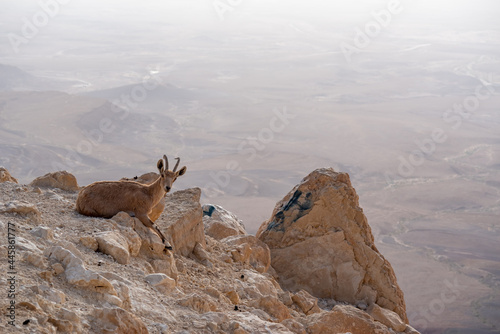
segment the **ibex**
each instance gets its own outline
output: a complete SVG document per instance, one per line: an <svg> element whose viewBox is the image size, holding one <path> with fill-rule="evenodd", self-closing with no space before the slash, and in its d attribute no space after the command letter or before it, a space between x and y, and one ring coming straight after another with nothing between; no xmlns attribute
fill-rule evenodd
<svg viewBox="0 0 500 334"><path fill-rule="evenodd" d="M164 235L149 217L152 210L171 188L174 181L186 172L186 165L177 171L181 159L176 157L177 163L172 171L168 169L168 159L165 154L157 163L157 167L160 173L160 177L152 184L146 185L137 182L129 181L103 181L92 183L81 190L76 201L76 208L79 213L88 216L110 218L122 211L136 217L146 226L155 230L164 244L166 241ZM171 249L170 245L166 244L167 249Z"/></svg>

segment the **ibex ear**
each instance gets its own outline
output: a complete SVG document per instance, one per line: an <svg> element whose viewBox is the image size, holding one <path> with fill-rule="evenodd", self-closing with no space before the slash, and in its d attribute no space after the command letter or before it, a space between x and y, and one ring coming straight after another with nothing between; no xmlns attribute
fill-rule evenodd
<svg viewBox="0 0 500 334"><path fill-rule="evenodd" d="M159 159L161 160L158 160L157 165L157 167L160 172L160 174L162 174L164 170L163 171L164 165L163 159Z"/></svg>
<svg viewBox="0 0 500 334"><path fill-rule="evenodd" d="M185 174L185 173L187 169L187 167L185 166L181 168L177 173L178 176L180 176L184 174Z"/></svg>

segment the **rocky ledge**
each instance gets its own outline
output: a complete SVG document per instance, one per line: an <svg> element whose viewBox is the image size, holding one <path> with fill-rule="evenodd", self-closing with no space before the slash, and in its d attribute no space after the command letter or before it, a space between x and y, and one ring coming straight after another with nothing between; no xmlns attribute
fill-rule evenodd
<svg viewBox="0 0 500 334"><path fill-rule="evenodd" d="M91 218L79 215L74 208L78 187L75 178L65 173L49 174L31 185L19 185L4 169L0 188L0 250L6 255L15 237L15 255L11 258L15 270L14 281L0 280L0 287L3 291L14 290L14 298L0 298L0 305L4 319L15 319L0 323L0 332L25 333L307 333L418 333L408 324L403 295L390 264L376 249L371 231L347 174L335 172L331 169L318 169L308 176L278 203L270 219L262 224L256 237L247 233L242 222L219 205L200 205L201 190L197 188L182 190L168 195L165 199L165 209L156 222L175 248L173 252L165 250L156 234L126 213L120 213L110 219ZM15 310L9 309L11 300L15 300Z"/></svg>

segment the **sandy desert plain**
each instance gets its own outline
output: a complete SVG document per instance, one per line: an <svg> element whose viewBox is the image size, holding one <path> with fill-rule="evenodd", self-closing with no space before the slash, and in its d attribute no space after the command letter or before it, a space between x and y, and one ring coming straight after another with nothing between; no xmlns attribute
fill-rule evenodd
<svg viewBox="0 0 500 334"><path fill-rule="evenodd" d="M189 171L177 181L174 188L201 187L204 203L218 204L235 213L252 233L269 217L276 202L313 169L328 166L349 173L374 234L377 246L392 264L405 295L410 323L424 333L492 333L500 331L500 31L500 4L493 1L381 1L325 4L321 2L239 1L153 1L145 2L123 1L52 1L9 3L0 14L0 120L0 163L24 184L50 171L66 169L76 176L81 186L99 180L134 176L154 170L157 159L166 152L171 158L179 156Z"/></svg>

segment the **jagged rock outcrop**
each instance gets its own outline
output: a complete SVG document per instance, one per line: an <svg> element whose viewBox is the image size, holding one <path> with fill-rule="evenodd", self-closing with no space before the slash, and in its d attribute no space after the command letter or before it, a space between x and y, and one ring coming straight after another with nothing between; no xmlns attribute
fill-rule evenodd
<svg viewBox="0 0 500 334"><path fill-rule="evenodd" d="M206 234L217 240L220 240L231 236L244 235L246 234L245 228L243 224L235 215L218 205L206 204L202 206L203 214L203 221Z"/></svg>
<svg viewBox="0 0 500 334"><path fill-rule="evenodd" d="M201 191L198 187L189 189L178 191L166 195L166 204L165 213L156 223L163 232L167 239L170 239L172 245L175 253L185 256L189 256L194 250L198 242L204 249L206 245L202 215L202 210L200 202Z"/></svg>
<svg viewBox="0 0 500 334"><path fill-rule="evenodd" d="M58 188L67 191L78 191L79 189L75 176L70 173L66 171L60 171L52 173L48 173L43 176L36 178L29 184L34 187L49 188Z"/></svg>
<svg viewBox="0 0 500 334"><path fill-rule="evenodd" d="M18 183L18 180L12 176L11 175L7 169L3 167L0 167L0 183L5 182L6 182Z"/></svg>
<svg viewBox="0 0 500 334"><path fill-rule="evenodd" d="M363 303L370 305L374 303L396 313L407 324L406 308L402 290L398 286L392 266L377 250L370 227L358 201L358 196L351 184L348 174L335 172L332 168L317 169L309 175L277 204L270 219L261 225L257 237L271 248L272 265L279 276L280 284L291 291L304 290L319 298L330 298L352 304Z"/></svg>
<svg viewBox="0 0 500 334"><path fill-rule="evenodd" d="M121 181L132 181L137 182L143 184L151 184L157 180L160 176L159 174L154 172L149 172L151 173L147 173L140 176L136 176L132 178L122 178ZM162 198L155 207L153 207L152 211L149 215L149 217L153 222L157 220L163 212L165 207L165 202L166 204L165 198Z"/></svg>
<svg viewBox="0 0 500 334"><path fill-rule="evenodd" d="M120 212L111 219L115 222L118 231L108 232L104 232L104 235L109 234L116 234L119 238L112 238L119 247L111 247L107 250L103 252L112 256L117 262L122 263L127 257L126 253L132 256L140 257L146 260L150 264L152 273L162 273L167 275L173 279L177 279L177 270L172 252L165 250L165 246L157 234L151 229L145 226L137 218L131 217L126 212ZM102 237L100 241L97 237L98 241L98 249L108 249L101 246L109 243Z"/></svg>

